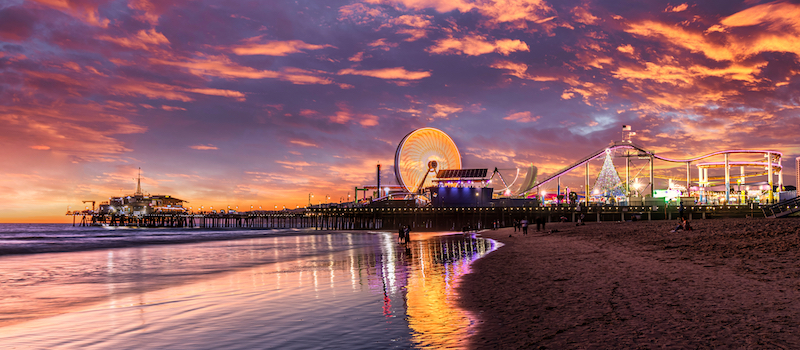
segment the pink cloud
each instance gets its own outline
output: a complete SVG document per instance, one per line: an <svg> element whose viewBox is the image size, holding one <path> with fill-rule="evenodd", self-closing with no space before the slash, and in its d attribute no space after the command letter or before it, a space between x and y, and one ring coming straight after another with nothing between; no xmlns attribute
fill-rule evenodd
<svg viewBox="0 0 800 350"><path fill-rule="evenodd" d="M538 120L542 117L540 116L532 116L532 113L530 111L526 111L522 112L519 112L511 114L503 119L508 120L515 121L521 123L526 123L533 122Z"/></svg>
<svg viewBox="0 0 800 350"><path fill-rule="evenodd" d="M292 144L301 146L306 147L313 147L317 148L319 147L317 144L310 142L302 140L290 140L289 143Z"/></svg>
<svg viewBox="0 0 800 350"><path fill-rule="evenodd" d="M194 145L189 147L189 148L197 150L218 150L218 147L215 146L211 144L207 144L209 145Z"/></svg>
<svg viewBox="0 0 800 350"><path fill-rule="evenodd" d="M263 35L257 37L249 38L244 40L244 44L233 47L232 51L238 55L257 55L280 56L286 56L290 54L303 52L307 50L318 50L326 48L334 48L334 46L325 44L323 45L309 44L300 40L278 41L270 41L262 42Z"/></svg>
<svg viewBox="0 0 800 350"><path fill-rule="evenodd" d="M263 79L267 78L288 81L294 84L302 85L311 84L332 84L333 80L322 76L325 72L305 70L291 67L285 67L281 71L259 70L232 62L229 58L221 55L217 56L213 55L199 55L199 57L193 58L183 58L165 59L151 58L150 62L158 64L180 67L184 68L193 74L200 76L210 76L231 79L243 78L252 79Z"/></svg>
<svg viewBox="0 0 800 350"><path fill-rule="evenodd" d="M427 106L435 110L431 117L438 118L445 118L455 113L463 111L463 107L455 105L437 104L432 104L432 105Z"/></svg>
<svg viewBox="0 0 800 350"><path fill-rule="evenodd" d="M171 106L163 105L160 107L164 110L169 111L185 111L186 109L186 108Z"/></svg>

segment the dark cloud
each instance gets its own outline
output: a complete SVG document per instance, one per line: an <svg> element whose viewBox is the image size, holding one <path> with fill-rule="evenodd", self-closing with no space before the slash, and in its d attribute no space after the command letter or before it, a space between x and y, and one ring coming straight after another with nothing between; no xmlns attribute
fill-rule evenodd
<svg viewBox="0 0 800 350"><path fill-rule="evenodd" d="M0 10L0 39L18 42L29 38L34 33L34 29L36 22L36 17L26 9L18 6L13 6L1 9Z"/></svg>

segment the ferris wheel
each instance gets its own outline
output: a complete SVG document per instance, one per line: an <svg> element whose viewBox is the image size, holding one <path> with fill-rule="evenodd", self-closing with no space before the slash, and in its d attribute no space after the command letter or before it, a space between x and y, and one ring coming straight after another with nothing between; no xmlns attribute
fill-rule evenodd
<svg viewBox="0 0 800 350"><path fill-rule="evenodd" d="M443 169L461 169L461 157L455 142L445 133L439 129L427 127L415 130L405 136L401 141L397 149L395 157L395 175L398 183L405 188L407 192L416 192L420 189L434 185L432 181L437 171Z"/></svg>

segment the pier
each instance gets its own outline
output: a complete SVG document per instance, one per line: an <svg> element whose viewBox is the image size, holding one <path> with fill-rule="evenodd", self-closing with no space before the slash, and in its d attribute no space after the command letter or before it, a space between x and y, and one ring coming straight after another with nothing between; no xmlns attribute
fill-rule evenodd
<svg viewBox="0 0 800 350"><path fill-rule="evenodd" d="M507 207L373 208L369 207L355 208L312 208L287 211L262 211L218 214L214 213L159 213L136 216L118 216L94 213L90 211L72 212L66 214L73 216L73 226L124 226L147 227L214 228L257 228L268 229L291 228L311 228L319 230L395 230L399 227L408 225L412 230L449 230L460 231L512 226L514 221L525 219L531 221L541 216L546 222L577 222L583 214L583 222L629 221L634 220L675 220L682 214L678 206L607 206L537 206ZM683 206L683 214L688 220L728 217L767 217L760 204L749 205ZM799 203L794 203L795 210Z"/></svg>

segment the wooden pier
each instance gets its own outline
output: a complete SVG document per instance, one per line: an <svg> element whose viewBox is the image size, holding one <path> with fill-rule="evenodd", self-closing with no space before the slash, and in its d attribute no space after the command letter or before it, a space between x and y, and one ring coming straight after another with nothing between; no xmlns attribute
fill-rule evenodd
<svg viewBox="0 0 800 350"><path fill-rule="evenodd" d="M185 228L312 228L318 230L393 230L406 225L413 230L468 230L511 226L514 221L525 219L531 220L540 217L549 222L565 221L576 222L582 215L585 222L644 220L675 220L681 215L680 208L673 206L583 206L535 207L475 207L441 208L313 208L289 211L252 212L217 214L212 213L194 214L181 213L167 214L153 214L134 217L128 216L103 215L85 211L66 214L73 216L73 225L90 226L180 227ZM758 205L724 205L720 206L685 206L682 214L689 219L702 219L724 217L765 216Z"/></svg>

